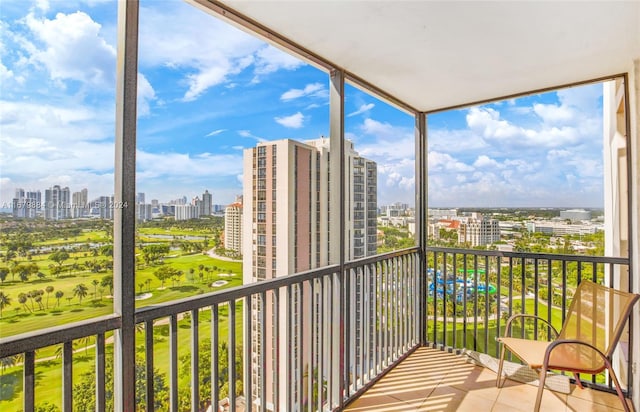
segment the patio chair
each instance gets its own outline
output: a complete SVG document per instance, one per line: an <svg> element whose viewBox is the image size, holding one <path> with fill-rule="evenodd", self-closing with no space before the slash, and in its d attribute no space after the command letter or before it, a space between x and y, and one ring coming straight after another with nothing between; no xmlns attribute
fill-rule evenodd
<svg viewBox="0 0 640 412"><path fill-rule="evenodd" d="M511 316L506 322L505 337L496 339L502 344L496 387L502 387L502 370L506 350L508 350L533 369L539 371L539 384L534 411L539 411L548 370L555 370L573 372L577 386L582 387L578 373L597 374L607 369L614 384L618 396L624 406L624 410L628 412L629 408L624 398L617 378L612 366L611 359L633 306L639 299L640 295L620 291L584 280L578 286L569 308L562 328L559 333L548 321L534 315L518 314ZM511 337L511 322L517 318L534 318L543 322L555 333L556 339L550 342Z"/></svg>

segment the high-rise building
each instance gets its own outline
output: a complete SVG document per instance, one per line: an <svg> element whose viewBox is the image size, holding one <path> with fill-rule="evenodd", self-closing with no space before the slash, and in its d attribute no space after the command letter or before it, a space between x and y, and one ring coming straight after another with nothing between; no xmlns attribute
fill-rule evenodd
<svg viewBox="0 0 640 412"><path fill-rule="evenodd" d="M41 191L29 191L25 192L23 188L17 188L15 191L15 196L12 200L12 215L16 218L35 218L42 207Z"/></svg>
<svg viewBox="0 0 640 412"><path fill-rule="evenodd" d="M232 250L241 253L242 251L242 226L243 206L241 201L237 201L226 207L225 212L224 245L225 249Z"/></svg>
<svg viewBox="0 0 640 412"><path fill-rule="evenodd" d="M153 211L152 206L151 204L139 203L135 205L136 210L136 214L138 221L144 222L152 219L152 215Z"/></svg>
<svg viewBox="0 0 640 412"><path fill-rule="evenodd" d="M145 193L143 192L138 192L136 198L136 203L140 203L144 204L145 202Z"/></svg>
<svg viewBox="0 0 640 412"><path fill-rule="evenodd" d="M98 216L103 219L114 219L114 210L113 208L114 196L100 196L95 204L97 209Z"/></svg>
<svg viewBox="0 0 640 412"><path fill-rule="evenodd" d="M53 187L45 190L45 219L50 220L58 220L72 217L71 212L71 199L69 186L62 188L58 185L54 185Z"/></svg>
<svg viewBox="0 0 640 412"><path fill-rule="evenodd" d="M330 207L330 179L338 174L330 171L330 139L322 138L303 143L288 139L263 143L244 152L244 207L242 236L243 272L244 283L266 280L324 266L338 259L331 255L330 242L330 220L339 218L338 211L333 216ZM377 167L375 162L359 156L348 140L345 144L345 246L345 260L351 260L376 254L377 249ZM273 404L272 375L285 371L274 371L274 353L261 353L258 321L263 317L267 323L265 341L272 339L273 303L268 296L265 302L255 299L252 303L251 336L252 362L258 362L262 355L266 360L266 370L256 365L254 375L245 378L251 380L252 402L259 404L266 403L267 409L276 409ZM278 354L280 367L287 365L290 353L295 357L305 354L305 359L310 357L308 347L301 347L297 337L309 331L292 331L291 350L281 347ZM302 301L309 301L311 291L301 288L288 298L294 307L293 312L312 310ZM289 389L281 388L279 410L287 409L286 399L302 399L303 394L281 392L290 390L295 392L300 385L292 384ZM286 324L288 314L283 305L279 312L280 324ZM261 382L265 384L266 399L260 400ZM319 328L323 325L305 325L304 328Z"/></svg>
<svg viewBox="0 0 640 412"><path fill-rule="evenodd" d="M71 213L73 218L78 218L87 216L89 212L88 205L88 189L84 188L79 192L74 192L72 195L72 209Z"/></svg>
<svg viewBox="0 0 640 412"><path fill-rule="evenodd" d="M205 191L202 195L202 199L200 205L200 215L203 216L207 216L211 215L213 211L212 207L213 205L212 200L212 194L207 191L209 190L205 190Z"/></svg>
<svg viewBox="0 0 640 412"><path fill-rule="evenodd" d="M193 204L185 204L183 205L175 205L175 214L174 216L176 221L181 220L197 219L200 215L200 207Z"/></svg>

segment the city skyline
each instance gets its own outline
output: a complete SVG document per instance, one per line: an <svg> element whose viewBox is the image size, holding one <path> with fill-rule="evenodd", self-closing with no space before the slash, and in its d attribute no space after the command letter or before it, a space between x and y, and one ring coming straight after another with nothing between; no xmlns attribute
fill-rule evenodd
<svg viewBox="0 0 640 412"><path fill-rule="evenodd" d="M206 186L221 204L230 204L242 188L242 151L260 142L290 138L302 141L328 136L328 74L182 2L155 2L142 0L141 4L137 152L137 190L146 192L149 198L166 199L195 196ZM116 29L116 6L112 1L10 1L3 2L1 20L4 34L0 51L1 107L3 111L0 190L0 203L10 203L15 189L56 186L87 187L90 193L113 194L113 154ZM603 207L602 137L602 86L598 84L428 115L429 202L433 207L525 207ZM357 89L346 84L345 113L345 137L357 145L361 154L377 162L380 203L414 202L415 149L412 117ZM201 42L201 38L225 38L224 42Z"/></svg>

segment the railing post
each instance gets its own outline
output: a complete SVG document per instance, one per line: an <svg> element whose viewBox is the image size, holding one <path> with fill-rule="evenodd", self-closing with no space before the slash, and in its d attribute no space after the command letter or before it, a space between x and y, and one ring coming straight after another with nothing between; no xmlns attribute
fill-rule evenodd
<svg viewBox="0 0 640 412"><path fill-rule="evenodd" d="M114 339L114 406L116 411L135 411L135 231L135 174L137 82L138 24L139 0L119 0L118 11L118 45L117 49L115 159L114 228L114 311L121 316L122 324L121 329L115 331Z"/></svg>

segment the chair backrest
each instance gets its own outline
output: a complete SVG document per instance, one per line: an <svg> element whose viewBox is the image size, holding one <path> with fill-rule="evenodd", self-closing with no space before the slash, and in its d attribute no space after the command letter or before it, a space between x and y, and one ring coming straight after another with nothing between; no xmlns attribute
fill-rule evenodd
<svg viewBox="0 0 640 412"><path fill-rule="evenodd" d="M577 339L593 345L609 357L613 354L633 306L640 297L640 295L621 291L585 280L579 284L574 295L564 322L559 339Z"/></svg>

